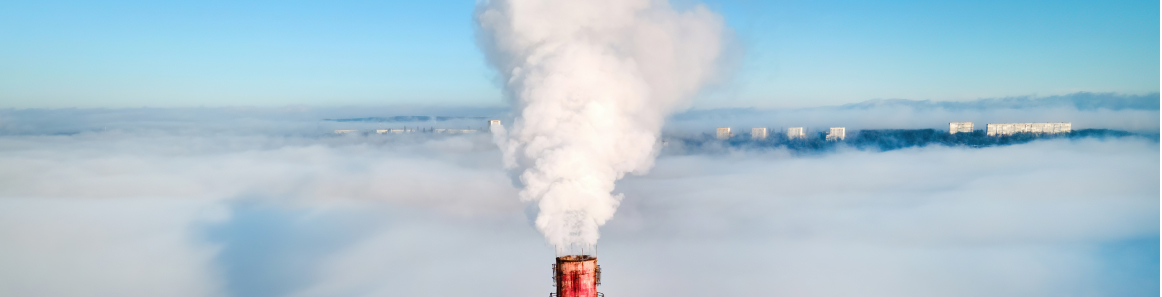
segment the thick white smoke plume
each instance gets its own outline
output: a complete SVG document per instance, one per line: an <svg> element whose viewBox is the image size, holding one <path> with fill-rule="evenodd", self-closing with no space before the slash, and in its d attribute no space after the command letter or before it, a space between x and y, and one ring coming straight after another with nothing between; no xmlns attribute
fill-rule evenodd
<svg viewBox="0 0 1162 297"><path fill-rule="evenodd" d="M536 226L559 253L575 253L571 249L593 246L598 238L598 228L613 216L622 196L611 194L617 181L627 173L644 173L649 170L657 153L659 134L668 114L688 107L692 96L713 77L726 29L720 16L700 5L680 12L665 1L643 0L567 1L538 0L495 0L480 3L476 16L479 27L479 40L489 59L505 79L505 88L518 114L509 131L498 135L497 142L503 151L506 166L520 171L521 200L539 205Z"/></svg>

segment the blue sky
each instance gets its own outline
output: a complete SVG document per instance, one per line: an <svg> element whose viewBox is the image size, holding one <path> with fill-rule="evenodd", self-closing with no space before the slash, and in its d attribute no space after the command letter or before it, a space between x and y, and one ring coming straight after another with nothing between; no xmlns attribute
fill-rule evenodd
<svg viewBox="0 0 1162 297"><path fill-rule="evenodd" d="M332 1L324 3L291 1L103 1L8 1L0 4L0 66L0 108L235 106L240 105L273 106L426 105L492 106L505 104L499 88L474 43L472 18L475 1ZM707 5L723 14L737 34L738 69L731 80L710 90L695 102L697 107L796 107L841 104L879 98L954 100L1030 95L1057 95L1082 91L1139 94L1159 91L1159 5L1157 1L978 1L954 2L900 1L712 1ZM694 1L674 1L679 8Z"/></svg>

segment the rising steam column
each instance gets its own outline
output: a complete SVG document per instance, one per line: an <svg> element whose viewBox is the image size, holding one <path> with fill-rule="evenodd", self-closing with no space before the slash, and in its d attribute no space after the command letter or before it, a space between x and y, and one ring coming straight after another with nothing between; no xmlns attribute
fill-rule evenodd
<svg viewBox="0 0 1162 297"><path fill-rule="evenodd" d="M600 283L600 267L597 265L595 257L588 255L570 255L556 258L556 262L553 266L554 279L556 288L556 297L597 297L604 294L597 293L597 287Z"/></svg>

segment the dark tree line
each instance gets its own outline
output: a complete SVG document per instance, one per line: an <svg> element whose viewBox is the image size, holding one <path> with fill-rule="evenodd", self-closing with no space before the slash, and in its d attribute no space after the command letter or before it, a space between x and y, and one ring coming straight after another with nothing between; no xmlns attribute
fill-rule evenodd
<svg viewBox="0 0 1162 297"><path fill-rule="evenodd" d="M1064 133L1051 134L1045 133L1020 133L1002 136L987 136L984 130L977 130L971 133L961 133L951 134L944 130L930 129L884 129L882 130L863 130L848 134L845 140L833 141L825 141L825 133L809 134L806 138L790 139L784 134L775 134L763 140L753 140L748 133L723 140L717 139L712 133L691 137L666 138L667 142L675 143L687 148L694 149L711 145L758 149L767 148L784 148L797 153L817 153L834 151L838 147L845 146L865 150L886 151L914 147L933 145L974 147L974 148L1020 144L1042 139L1059 139L1141 137L1159 141L1159 134L1140 134L1117 130L1101 129L1085 129Z"/></svg>

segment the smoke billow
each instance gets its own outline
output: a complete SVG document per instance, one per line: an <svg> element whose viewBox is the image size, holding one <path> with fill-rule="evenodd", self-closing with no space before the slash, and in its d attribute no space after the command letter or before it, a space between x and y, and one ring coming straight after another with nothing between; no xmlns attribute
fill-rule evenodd
<svg viewBox="0 0 1162 297"><path fill-rule="evenodd" d="M537 203L540 211L534 223L559 253L575 253L571 249L592 247L598 238L598 228L613 216L622 196L611 194L617 181L627 173L644 174L653 164L664 119L671 113L688 107L691 97L714 76L725 30L722 18L701 5L680 12L664 1L653 0L559 1L535 0L496 0L479 3L476 15L480 43L490 62L503 77L505 90L516 111L516 119L507 132L498 131L497 142L503 152L506 167L520 172L520 200Z"/></svg>

